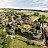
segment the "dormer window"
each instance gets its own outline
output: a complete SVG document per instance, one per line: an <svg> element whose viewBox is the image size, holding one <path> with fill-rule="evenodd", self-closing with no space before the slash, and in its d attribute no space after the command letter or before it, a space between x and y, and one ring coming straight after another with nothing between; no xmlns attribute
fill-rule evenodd
<svg viewBox="0 0 48 48"><path fill-rule="evenodd" d="M16 18L19 18L19 16L16 16Z"/></svg>
<svg viewBox="0 0 48 48"><path fill-rule="evenodd" d="M2 16L2 15L1 14L1 16Z"/></svg>
<svg viewBox="0 0 48 48"><path fill-rule="evenodd" d="M17 18L13 17L14 20L17 20L15 19Z"/></svg>

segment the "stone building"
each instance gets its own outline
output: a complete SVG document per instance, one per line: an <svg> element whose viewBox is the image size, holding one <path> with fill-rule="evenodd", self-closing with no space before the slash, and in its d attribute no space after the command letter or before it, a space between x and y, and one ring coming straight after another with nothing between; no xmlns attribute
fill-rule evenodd
<svg viewBox="0 0 48 48"><path fill-rule="evenodd" d="M5 24L5 13L1 12L0 13L0 23Z"/></svg>

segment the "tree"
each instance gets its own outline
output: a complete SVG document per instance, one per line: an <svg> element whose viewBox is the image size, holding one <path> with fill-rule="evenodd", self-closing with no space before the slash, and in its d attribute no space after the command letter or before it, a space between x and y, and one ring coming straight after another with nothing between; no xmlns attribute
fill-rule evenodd
<svg viewBox="0 0 48 48"><path fill-rule="evenodd" d="M35 13L32 15L37 16L40 14L38 12L33 12Z"/></svg>
<svg viewBox="0 0 48 48"><path fill-rule="evenodd" d="M9 36L4 40L3 47L4 48L11 48L9 47L12 40L10 36Z"/></svg>
<svg viewBox="0 0 48 48"><path fill-rule="evenodd" d="M0 30L0 36L2 36L3 40L6 36L6 31L5 31L1 29Z"/></svg>
<svg viewBox="0 0 48 48"><path fill-rule="evenodd" d="M23 19L29 19L30 16L25 14L24 14L20 17Z"/></svg>
<svg viewBox="0 0 48 48"><path fill-rule="evenodd" d="M9 29L5 31L8 33L6 34L13 35L15 34L14 30Z"/></svg>
<svg viewBox="0 0 48 48"><path fill-rule="evenodd" d="M42 15L41 18L42 30L42 38L44 39L43 42L44 40L44 45L47 45L47 40L45 31L44 27L44 23L45 15Z"/></svg>

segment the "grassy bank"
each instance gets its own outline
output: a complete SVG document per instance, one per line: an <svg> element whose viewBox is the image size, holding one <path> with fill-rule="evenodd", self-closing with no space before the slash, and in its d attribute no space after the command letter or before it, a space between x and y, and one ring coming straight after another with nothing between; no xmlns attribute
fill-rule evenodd
<svg viewBox="0 0 48 48"><path fill-rule="evenodd" d="M34 45L28 45L24 42L20 40L16 39L12 40L12 42L10 44L10 48L45 48L37 45L32 46Z"/></svg>

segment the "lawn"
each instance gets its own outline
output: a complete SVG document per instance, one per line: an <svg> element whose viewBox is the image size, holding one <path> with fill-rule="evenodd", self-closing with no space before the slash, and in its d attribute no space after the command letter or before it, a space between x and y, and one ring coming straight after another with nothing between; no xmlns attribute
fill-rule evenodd
<svg viewBox="0 0 48 48"><path fill-rule="evenodd" d="M20 40L16 39L12 40L12 42L10 44L10 48L43 48L45 47L41 47L36 45L32 46L33 45L28 45L24 42Z"/></svg>
<svg viewBox="0 0 48 48"><path fill-rule="evenodd" d="M32 21L33 21L38 17L34 16L31 16L30 19Z"/></svg>
<svg viewBox="0 0 48 48"><path fill-rule="evenodd" d="M23 24L19 27L22 28L24 28L28 30L29 30L33 27L31 25Z"/></svg>

